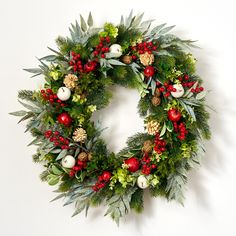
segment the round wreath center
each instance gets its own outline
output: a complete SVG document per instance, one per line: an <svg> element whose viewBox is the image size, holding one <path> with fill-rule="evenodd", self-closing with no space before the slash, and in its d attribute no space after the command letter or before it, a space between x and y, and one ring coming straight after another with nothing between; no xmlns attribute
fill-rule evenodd
<svg viewBox="0 0 236 236"><path fill-rule="evenodd" d="M112 96L110 103L104 108L95 112L94 113L92 119L95 123L101 124L101 127L104 129L101 136L105 141L109 150L116 153L122 149L125 145L128 137L132 136L135 133L144 131L143 118L140 117L138 113L138 104L140 97L138 91L134 89L130 89L120 86L114 86L111 88Z"/></svg>

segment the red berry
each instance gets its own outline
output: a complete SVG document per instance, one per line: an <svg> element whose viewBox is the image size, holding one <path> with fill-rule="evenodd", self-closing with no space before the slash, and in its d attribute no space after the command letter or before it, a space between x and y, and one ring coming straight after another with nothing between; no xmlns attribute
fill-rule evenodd
<svg viewBox="0 0 236 236"><path fill-rule="evenodd" d="M189 77L186 73L184 76L185 81L186 80L190 79L189 78Z"/></svg>
<svg viewBox="0 0 236 236"><path fill-rule="evenodd" d="M101 58L105 58L105 54L101 54Z"/></svg>
<svg viewBox="0 0 236 236"><path fill-rule="evenodd" d="M152 169L156 169L158 167L154 164L152 164L151 167Z"/></svg>
<svg viewBox="0 0 236 236"><path fill-rule="evenodd" d="M104 171L102 174L102 179L106 182L108 182L110 179L112 175L111 174L109 171Z"/></svg>
<svg viewBox="0 0 236 236"><path fill-rule="evenodd" d="M69 173L70 178L71 177L74 177L75 173L72 169Z"/></svg>
<svg viewBox="0 0 236 236"><path fill-rule="evenodd" d="M202 87L199 88L201 92L202 91L205 89Z"/></svg>

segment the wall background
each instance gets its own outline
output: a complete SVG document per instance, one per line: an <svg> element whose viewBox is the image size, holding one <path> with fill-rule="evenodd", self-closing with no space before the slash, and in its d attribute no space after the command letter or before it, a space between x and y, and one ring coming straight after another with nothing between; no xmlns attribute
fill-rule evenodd
<svg viewBox="0 0 236 236"><path fill-rule="evenodd" d="M235 45L236 37L234 23L236 19L234 1L193 0L139 1L116 1L98 0L82 1L70 0L64 1L60 0L42 0L38 1L26 0L17 1L11 0L6 1L0 0L0 59L1 77L0 98L1 104L0 128L1 132L0 141L1 150L0 167L0 235L7 236L20 235L24 236L63 235L149 235L153 234L161 236L179 235L183 236L212 235L218 236L223 235L231 236L236 235L235 221L236 215L236 194L235 185L236 173L235 169L236 161L235 153L236 149L235 128L236 113L235 104L236 97L235 60L236 49ZM212 90L208 97L208 102L216 108L217 112L212 112L211 125L213 132L212 140L207 143L207 152L200 169L190 173L190 179L184 208L173 202L168 204L165 200L146 197L144 214L140 216L130 215L119 228L108 218L101 217L105 209L100 208L91 211L87 219L82 215L70 219L73 210L72 206L62 208L62 202L48 203L55 196L50 187L40 182L38 178L41 168L31 162L31 156L35 150L25 146L31 139L30 135L23 135L24 124L16 125L17 120L13 117L9 117L7 113L21 108L16 101L17 90L24 88L29 89L39 88L42 80L38 78L30 79L28 74L21 69L35 67L37 63L35 56L41 57L48 53L46 46L55 47L54 40L58 34L64 35L68 34L68 25L76 20L81 12L85 17L91 9L97 25L107 20L118 23L121 14L128 14L132 8L138 13L144 11L147 19L154 18L158 20L153 24L166 22L170 25L176 24L175 33L184 38L199 39L198 45L203 48L194 52L198 60L198 71L201 76L206 79L205 87ZM137 92L117 88L114 99L106 115L100 114L105 126L109 126L113 139L108 146L113 150L117 151L123 146L127 137L140 129L142 123L136 114ZM107 132L104 136L108 139L112 136ZM131 122L126 121L131 118Z"/></svg>

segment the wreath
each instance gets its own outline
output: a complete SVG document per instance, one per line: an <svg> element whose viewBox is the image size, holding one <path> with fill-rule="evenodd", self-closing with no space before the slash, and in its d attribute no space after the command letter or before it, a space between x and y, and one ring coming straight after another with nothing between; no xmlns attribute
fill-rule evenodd
<svg viewBox="0 0 236 236"><path fill-rule="evenodd" d="M205 100L206 92L202 86L202 80L196 73L196 61L189 49L194 46L194 41L181 39L168 32L175 26L167 26L162 24L150 29L152 20L142 21L143 14L135 16L131 12L129 16L124 19L122 15L120 24L105 23L102 28L93 28L93 19L90 12L87 21L80 15L80 24L76 21L70 28L70 37L58 37L56 41L59 50L49 48L52 54L39 59L40 65L36 68L26 70L35 76L43 75L45 82L42 89L32 90L22 90L18 92L19 102L27 109L11 113L16 116L21 116L20 122L27 120L27 129L35 139L28 145L38 145L37 152L33 156L33 162L42 163L45 169L40 177L50 185L57 185L60 194L54 199L65 198L65 205L75 203L75 211L73 216L85 210L87 215L89 207L103 204L108 207L105 215L109 215L117 222L132 209L140 213L143 209L143 197L144 189L148 189L152 196L162 196L170 200L174 199L183 204L185 186L187 179L187 171L199 165L201 154L205 151L202 140L210 138L210 131L208 123L209 114L206 109ZM114 84L138 90L140 94L138 109L140 115L144 120L145 132L136 134L128 138L127 146L116 154L108 150L105 142L101 137L102 129L100 124L91 121L91 117L96 110L102 109L108 105L112 96L111 88Z"/></svg>

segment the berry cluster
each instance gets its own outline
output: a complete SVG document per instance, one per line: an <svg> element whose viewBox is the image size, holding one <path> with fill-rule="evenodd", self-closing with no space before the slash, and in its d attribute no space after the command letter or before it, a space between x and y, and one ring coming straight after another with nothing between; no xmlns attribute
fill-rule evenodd
<svg viewBox="0 0 236 236"><path fill-rule="evenodd" d="M166 145L167 145L166 141L160 138L160 134L158 132L155 137L154 144L155 144L154 149L158 154L160 154L166 151Z"/></svg>
<svg viewBox="0 0 236 236"><path fill-rule="evenodd" d="M186 138L186 134L189 132L186 130L186 127L184 123L182 122L178 124L177 122L173 122L174 129L175 133L176 133L180 134L177 136L178 139L183 140Z"/></svg>
<svg viewBox="0 0 236 236"><path fill-rule="evenodd" d="M147 154L149 153L144 153L144 155L142 159L143 164L142 167L142 173L146 175L149 175L153 169L156 169L157 167L156 165L151 163L151 159L149 155Z"/></svg>
<svg viewBox="0 0 236 236"><path fill-rule="evenodd" d="M159 91L163 93L164 97L169 97L171 94L171 92L176 92L176 88L174 88L172 84L169 83L171 82L165 82L163 85L159 82L157 82L157 86L159 89Z"/></svg>
<svg viewBox="0 0 236 236"><path fill-rule="evenodd" d="M84 73L82 72L84 72L83 68L84 70L81 58L81 55L74 52L71 52L71 56L72 58L69 63L71 67L72 66L73 67L73 71L76 72Z"/></svg>
<svg viewBox="0 0 236 236"><path fill-rule="evenodd" d="M62 149L69 149L69 140L60 135L58 131L54 131L54 132L50 130L47 130L44 134L44 136L48 139L49 139L50 142L53 142L55 147L60 147Z"/></svg>
<svg viewBox="0 0 236 236"><path fill-rule="evenodd" d="M154 42L142 42L136 45L137 46L133 46L130 48L134 51L136 51L140 54L144 54L145 52L149 52L147 53L152 54L152 51L156 51L157 50L157 46L152 43Z"/></svg>
<svg viewBox="0 0 236 236"><path fill-rule="evenodd" d="M100 38L100 42L96 47L96 48L93 53L94 57L98 57L100 56L101 58L105 58L105 53L109 52L109 46L108 46L110 42L110 37L106 36L108 37L102 37Z"/></svg>
<svg viewBox="0 0 236 236"><path fill-rule="evenodd" d="M112 175L111 174L109 171L105 171L98 177L98 181L95 183L96 184L92 186L93 191L97 192L98 191L103 188L104 188L111 178Z"/></svg>
<svg viewBox="0 0 236 236"><path fill-rule="evenodd" d="M178 80L181 81L182 86L184 87L191 88L196 82L197 81L193 81L189 82L190 78L186 73L183 77L178 77ZM197 85L195 89L193 87L191 90L192 93L198 93L204 90L204 88L203 87L199 87L199 85Z"/></svg>
<svg viewBox="0 0 236 236"><path fill-rule="evenodd" d="M47 101L49 101L52 105L55 104L58 106L63 107L65 106L65 103L64 103L59 99L58 98L56 93L55 95L51 89L45 89L47 90L42 89L41 92L42 97Z"/></svg>
<svg viewBox="0 0 236 236"><path fill-rule="evenodd" d="M76 165L73 167L72 168L69 174L70 177L74 177L77 172L82 170L86 168L87 164L87 162L85 161L78 160Z"/></svg>

